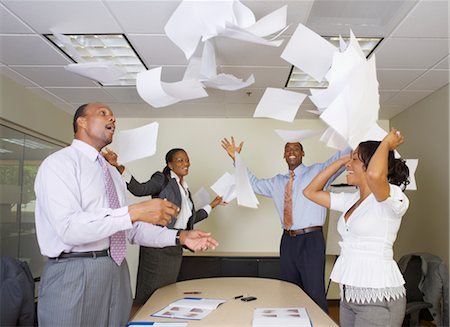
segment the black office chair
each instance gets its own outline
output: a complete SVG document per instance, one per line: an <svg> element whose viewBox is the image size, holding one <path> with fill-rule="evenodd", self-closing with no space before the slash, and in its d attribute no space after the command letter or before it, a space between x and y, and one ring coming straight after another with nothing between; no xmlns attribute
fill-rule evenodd
<svg viewBox="0 0 450 327"><path fill-rule="evenodd" d="M0 262L0 326L35 326L35 310L34 287L34 281L31 272L27 263L8 256L2 256Z"/></svg>
<svg viewBox="0 0 450 327"><path fill-rule="evenodd" d="M424 302L423 298L423 294L418 287L422 277L421 258L418 256L413 255L407 265L405 270L402 272L405 280L406 296L407 302L404 323L403 321L403 326L420 326L420 320L433 321L433 318L428 309L432 307L431 303Z"/></svg>

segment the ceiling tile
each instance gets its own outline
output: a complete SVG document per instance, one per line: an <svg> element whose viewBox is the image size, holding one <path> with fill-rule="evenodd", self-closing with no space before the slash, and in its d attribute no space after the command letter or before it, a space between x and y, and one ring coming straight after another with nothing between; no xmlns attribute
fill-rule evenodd
<svg viewBox="0 0 450 327"><path fill-rule="evenodd" d="M233 91L231 92L226 92L225 95L225 100L227 104L234 104L238 103L247 104L255 104L259 103L260 100L265 91L265 88L245 88L247 89Z"/></svg>
<svg viewBox="0 0 450 327"><path fill-rule="evenodd" d="M398 91L384 91L380 90L379 93L379 101L380 105L383 105L387 101L400 92Z"/></svg>
<svg viewBox="0 0 450 327"><path fill-rule="evenodd" d="M79 1L71 1L67 0L61 1L55 1L25 0L18 1L12 0L3 0L2 3L6 6L20 18L28 23L36 32L41 34L50 33L50 29L54 29L58 32L67 34L88 33L122 33L122 30L103 3L99 0Z"/></svg>
<svg viewBox="0 0 450 327"><path fill-rule="evenodd" d="M71 63L67 58L42 37L37 35L0 35L0 62L9 65L66 65Z"/></svg>
<svg viewBox="0 0 450 327"><path fill-rule="evenodd" d="M138 93L135 87L104 87L103 89L108 93L114 97L114 98L117 102L132 103L145 103L141 98Z"/></svg>
<svg viewBox="0 0 450 327"><path fill-rule="evenodd" d="M390 38L384 40L379 47L375 48L376 61L378 69L390 68L395 69L429 69L449 54L449 39L427 39L405 38Z"/></svg>
<svg viewBox="0 0 450 327"><path fill-rule="evenodd" d="M17 72L43 87L100 87L95 82L89 79L68 71L62 66L58 67L40 66L12 66L11 68Z"/></svg>
<svg viewBox="0 0 450 327"><path fill-rule="evenodd" d="M448 56L445 58L435 66L434 65L433 69L450 69L450 56Z"/></svg>
<svg viewBox="0 0 450 327"><path fill-rule="evenodd" d="M421 100L433 92L431 91L402 91L397 94L385 102L385 105L393 105L402 106L406 108L412 105Z"/></svg>
<svg viewBox="0 0 450 327"><path fill-rule="evenodd" d="M449 78L450 70L429 70L424 74L416 80L406 87L406 90L429 90L433 91L441 88L449 83Z"/></svg>
<svg viewBox="0 0 450 327"><path fill-rule="evenodd" d="M379 90L401 90L425 72L425 70L410 70L388 69L377 69L377 78L379 82Z"/></svg>
<svg viewBox="0 0 450 327"><path fill-rule="evenodd" d="M29 87L27 89L44 99L45 99L51 103L58 105L65 103L66 105L70 106L70 105L66 103L60 98L59 98L52 93L43 88Z"/></svg>
<svg viewBox="0 0 450 327"><path fill-rule="evenodd" d="M238 104L234 103L229 103L225 105L226 109L226 117L229 118L252 118L256 108L256 104L246 104L242 103Z"/></svg>
<svg viewBox="0 0 450 327"><path fill-rule="evenodd" d="M0 34L7 34L11 33L18 34L22 34L33 33L32 29L31 29L13 14L5 7L0 3Z"/></svg>
<svg viewBox="0 0 450 327"><path fill-rule="evenodd" d="M217 63L222 65L251 66L291 66L280 57L282 52L288 40L287 38L280 38L284 40L283 44L278 47L260 45L227 38L218 38L216 41L216 57Z"/></svg>
<svg viewBox="0 0 450 327"><path fill-rule="evenodd" d="M146 64L147 66L174 65L186 65L188 62L185 57L183 52L165 35L137 35L133 34L128 36L131 43L141 58Z"/></svg>
<svg viewBox="0 0 450 327"><path fill-rule="evenodd" d="M27 87L38 87L38 85L32 81L19 74L6 66L0 66L0 73L6 76L15 81L21 85Z"/></svg>
<svg viewBox="0 0 450 327"><path fill-rule="evenodd" d="M104 103L114 102L115 100L112 96L100 88L47 88L48 91L51 92L63 100L69 103L77 103L100 102L106 102Z"/></svg>
<svg viewBox="0 0 450 327"><path fill-rule="evenodd" d="M181 1L177 1L173 0L169 1L141 1L143 0L135 1L126 0L124 1L111 1L104 1L126 33L162 34L164 34L164 27L170 17Z"/></svg>
<svg viewBox="0 0 450 327"><path fill-rule="evenodd" d="M423 37L436 38L449 38L449 1L420 1L411 11L391 35L393 37L415 37L419 38Z"/></svg>
<svg viewBox="0 0 450 327"><path fill-rule="evenodd" d="M361 36L374 37L379 36L386 37L417 1L410 0L406 1L382 1L376 0L354 1L345 1L315 0L311 11L311 15L307 22L307 26L316 32L324 36L341 35L348 36L350 28L356 36Z"/></svg>
<svg viewBox="0 0 450 327"><path fill-rule="evenodd" d="M248 67L226 66L222 66L219 72L235 75L238 78L245 80L252 74L254 75L255 79L255 83L249 87L256 88L263 88L270 87L283 88L287 81L290 71L290 66L282 67Z"/></svg>

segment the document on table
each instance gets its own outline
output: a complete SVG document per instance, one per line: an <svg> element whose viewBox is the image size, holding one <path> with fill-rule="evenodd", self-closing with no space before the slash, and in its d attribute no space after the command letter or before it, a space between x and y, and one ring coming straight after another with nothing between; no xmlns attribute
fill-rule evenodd
<svg viewBox="0 0 450 327"><path fill-rule="evenodd" d="M299 308L255 308L254 310L252 326L255 327L263 326L266 327L271 326L275 327L280 326L290 326L311 327L312 324L308 315L305 308L297 307Z"/></svg>
<svg viewBox="0 0 450 327"><path fill-rule="evenodd" d="M217 308L222 303L226 302L226 300L220 299L198 298L191 297L187 297L178 300L170 304L166 307L150 316L178 319L197 320L201 320Z"/></svg>
<svg viewBox="0 0 450 327"><path fill-rule="evenodd" d="M145 326L164 327L187 327L187 322L157 322L141 321L137 321L135 322L131 322L127 324L127 327L130 326Z"/></svg>

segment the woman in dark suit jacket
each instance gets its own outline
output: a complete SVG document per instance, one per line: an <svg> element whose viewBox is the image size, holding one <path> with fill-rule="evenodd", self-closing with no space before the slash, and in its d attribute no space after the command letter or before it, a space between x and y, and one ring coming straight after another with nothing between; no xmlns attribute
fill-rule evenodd
<svg viewBox="0 0 450 327"><path fill-rule="evenodd" d="M170 149L165 158L166 166L162 172L155 172L149 180L143 183L138 182L123 166L117 163L117 156L113 151L106 149L105 157L109 163L117 168L127 183L127 188L134 196L149 196L166 199L177 205L180 209L178 216L173 218L167 227L172 229L189 230L193 229L194 224L208 217L210 211L222 202L222 198L218 196L208 205L199 210L195 210L188 186L184 178L189 172L190 162L186 151L180 148ZM163 286L176 282L182 261L182 249L180 245L162 248L155 248L140 246L140 250L135 303L141 305L145 303L155 290Z"/></svg>

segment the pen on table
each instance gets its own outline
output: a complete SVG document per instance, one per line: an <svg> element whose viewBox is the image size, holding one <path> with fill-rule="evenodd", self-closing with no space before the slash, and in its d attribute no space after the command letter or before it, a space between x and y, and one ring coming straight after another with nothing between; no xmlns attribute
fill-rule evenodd
<svg viewBox="0 0 450 327"><path fill-rule="evenodd" d="M201 292L199 291L189 291L187 292L182 293L184 294L201 294Z"/></svg>
<svg viewBox="0 0 450 327"><path fill-rule="evenodd" d="M235 296L234 299L238 299L243 297L243 295L237 295L239 296Z"/></svg>

